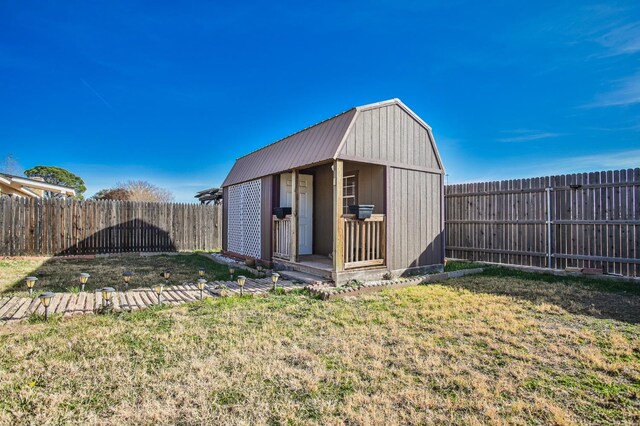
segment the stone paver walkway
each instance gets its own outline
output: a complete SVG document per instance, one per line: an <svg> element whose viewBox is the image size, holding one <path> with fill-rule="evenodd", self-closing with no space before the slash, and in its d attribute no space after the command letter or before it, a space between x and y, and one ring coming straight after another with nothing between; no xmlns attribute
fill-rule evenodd
<svg viewBox="0 0 640 426"><path fill-rule="evenodd" d="M102 298L100 290L93 292L65 293L56 293L49 308L49 314L59 314L66 316L94 313L102 307ZM33 313L44 314L44 309L38 298L14 297L0 297L0 326L12 322L26 319ZM141 288L125 291L118 291L112 296L113 310L118 311L130 311L142 309L157 304L157 296L151 288ZM162 303L169 305L178 305L199 300L200 292L195 284L188 283L178 285L166 286L162 294ZM235 281L214 281L208 282L203 293L203 297L220 297L225 291L229 294L240 294L240 288ZM254 279L247 279L244 288L244 294L265 294L272 288L273 284L270 277ZM293 282L280 279L277 286L287 290L304 288L306 284Z"/></svg>

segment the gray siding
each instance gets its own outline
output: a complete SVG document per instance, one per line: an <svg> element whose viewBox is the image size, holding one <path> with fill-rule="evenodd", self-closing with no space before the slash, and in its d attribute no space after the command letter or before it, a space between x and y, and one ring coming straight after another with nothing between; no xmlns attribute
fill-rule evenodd
<svg viewBox="0 0 640 426"><path fill-rule="evenodd" d="M389 105L358 111L354 123L347 137L344 145L338 154L338 158L349 160L373 161L382 164L402 165L411 168L441 170L430 130L417 120L397 103Z"/></svg>
<svg viewBox="0 0 640 426"><path fill-rule="evenodd" d="M359 204L374 204L374 214L384 214L384 166L363 163L349 162L344 162L344 174L345 176L354 171L358 171L358 188L357 192Z"/></svg>
<svg viewBox="0 0 640 426"><path fill-rule="evenodd" d="M331 169L331 165L328 164L312 169L314 176L314 205L313 238L313 252L316 254L329 255L333 250L333 173Z"/></svg>
<svg viewBox="0 0 640 426"><path fill-rule="evenodd" d="M441 174L430 173L390 167L388 172L389 176L388 189L389 206L387 215L388 221L388 266L392 269L402 269L420 266L434 265L443 263L443 230L441 216L443 183Z"/></svg>

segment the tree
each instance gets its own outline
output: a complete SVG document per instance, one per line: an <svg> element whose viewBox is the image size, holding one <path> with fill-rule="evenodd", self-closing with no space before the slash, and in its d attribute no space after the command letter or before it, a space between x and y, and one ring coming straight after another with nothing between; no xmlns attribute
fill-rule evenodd
<svg viewBox="0 0 640 426"><path fill-rule="evenodd" d="M79 200L84 199L84 193L86 189L83 179L67 170L53 166L46 166L40 165L25 171L25 175L29 177L41 177L46 182L51 184L65 186L74 189L76 193L75 198ZM44 194L50 198L52 195L49 191Z"/></svg>
<svg viewBox="0 0 640 426"><path fill-rule="evenodd" d="M172 202L174 198L170 191L156 186L147 181L139 180L132 180L122 183L118 183L115 187L101 190L90 198L97 200L114 200L131 201L154 202Z"/></svg>
<svg viewBox="0 0 640 426"><path fill-rule="evenodd" d="M122 188L111 188L105 189L99 191L90 198L96 200L111 200L128 201L130 198L130 194L126 189Z"/></svg>
<svg viewBox="0 0 640 426"><path fill-rule="evenodd" d="M156 186L147 181L141 180L131 180L124 183L120 183L116 186L125 190L129 193L129 200L132 201L159 202L173 202L174 198L173 194L167 190Z"/></svg>
<svg viewBox="0 0 640 426"><path fill-rule="evenodd" d="M0 172L3 173L17 176L22 175L24 169L20 165L13 155L10 152L0 164Z"/></svg>

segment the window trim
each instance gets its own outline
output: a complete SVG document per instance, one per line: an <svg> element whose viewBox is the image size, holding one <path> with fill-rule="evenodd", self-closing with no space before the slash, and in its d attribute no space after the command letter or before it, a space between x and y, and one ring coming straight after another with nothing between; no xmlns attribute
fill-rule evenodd
<svg viewBox="0 0 640 426"><path fill-rule="evenodd" d="M342 200L343 210L343 214L348 214L349 210L348 209L348 205L345 201L346 198L353 198L354 203L352 204L356 205L358 204L359 194L359 170L355 170L343 173L343 184L342 182L343 189ZM344 180L350 178L354 179L354 195L345 196L345 190L346 186Z"/></svg>

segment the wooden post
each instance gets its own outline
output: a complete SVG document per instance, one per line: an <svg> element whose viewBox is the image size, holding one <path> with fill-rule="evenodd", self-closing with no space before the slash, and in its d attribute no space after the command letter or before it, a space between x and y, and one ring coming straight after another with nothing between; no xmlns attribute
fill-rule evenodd
<svg viewBox="0 0 640 426"><path fill-rule="evenodd" d="M547 230L547 265L548 269L552 269L552 252L553 248L552 239L552 225L551 200L551 193L553 189L552 187L545 188L546 194L547 216L546 222Z"/></svg>
<svg viewBox="0 0 640 426"><path fill-rule="evenodd" d="M292 206L292 211L290 229L290 261L294 262L298 262L298 221L299 199L299 170L293 170L291 175L292 177L292 198L291 202Z"/></svg>
<svg viewBox="0 0 640 426"><path fill-rule="evenodd" d="M344 270L344 226L342 222L343 204L343 160L335 160L333 166L333 173L334 177L333 182L334 214L333 245L333 268L336 273Z"/></svg>
<svg viewBox="0 0 640 426"><path fill-rule="evenodd" d="M389 198L391 195L391 169L389 166L385 166L384 171L384 207L385 221L382 228L383 230L383 257L385 264L390 270L393 269L391 263L392 250L393 250L391 238L391 227L393 216Z"/></svg>

